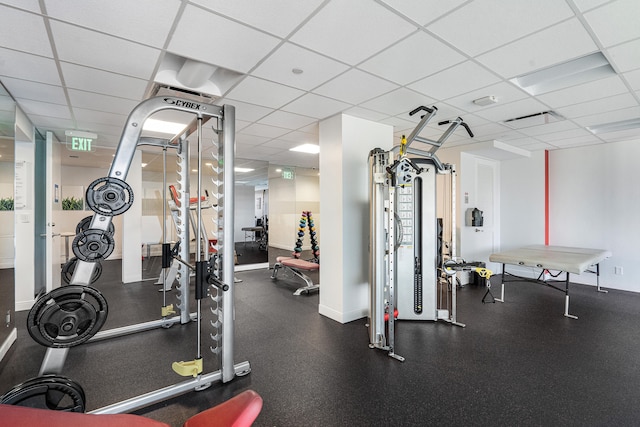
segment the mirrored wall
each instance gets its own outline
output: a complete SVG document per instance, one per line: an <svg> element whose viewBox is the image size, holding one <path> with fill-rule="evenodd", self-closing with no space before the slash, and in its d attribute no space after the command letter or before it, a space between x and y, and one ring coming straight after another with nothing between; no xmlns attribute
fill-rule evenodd
<svg viewBox="0 0 640 427"><path fill-rule="evenodd" d="M13 329L14 321L14 245L14 148L15 126L15 102L0 83L0 314L4 324L0 328L0 347L3 344Z"/></svg>

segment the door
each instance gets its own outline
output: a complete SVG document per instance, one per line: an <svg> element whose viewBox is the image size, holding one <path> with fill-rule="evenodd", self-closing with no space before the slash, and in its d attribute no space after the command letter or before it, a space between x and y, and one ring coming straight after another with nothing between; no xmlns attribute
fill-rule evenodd
<svg viewBox="0 0 640 427"><path fill-rule="evenodd" d="M60 235L56 225L57 216L60 210L60 147L58 143L53 141L53 135L48 131L45 138L36 130L35 165L35 212L34 216L35 228L34 262L35 284L34 290L36 296L44 292L48 292L60 286L61 279L60 250Z"/></svg>
<svg viewBox="0 0 640 427"><path fill-rule="evenodd" d="M46 139L46 252L46 274L47 292L61 286L61 245L60 228L55 226L60 223L61 205L61 144L54 140L52 132L47 132Z"/></svg>
<svg viewBox="0 0 640 427"><path fill-rule="evenodd" d="M467 261L480 261L486 263L488 268L495 271L498 266L489 262L489 255L499 250L499 162L465 153L461 157L462 189L463 194L461 232L461 256ZM482 225L472 225L470 216L473 209L479 209L482 213Z"/></svg>

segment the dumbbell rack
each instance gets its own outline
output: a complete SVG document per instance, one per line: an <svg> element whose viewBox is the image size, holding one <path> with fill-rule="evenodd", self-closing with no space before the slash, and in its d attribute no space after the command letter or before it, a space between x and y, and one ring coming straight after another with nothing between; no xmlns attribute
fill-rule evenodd
<svg viewBox="0 0 640 427"><path fill-rule="evenodd" d="M80 300L87 294L100 301L95 305L101 306L100 292L90 287L97 263L108 256L113 249L113 234L109 232L113 216L124 213L134 201L131 187L125 182L137 146L147 144L178 148L180 176L179 184L183 224L188 223L189 195L188 174L190 170L187 137L196 131L198 140L198 164L200 169L202 164L201 145L202 123L211 118L217 120L217 167L213 169L218 173L217 189L218 233L217 255L214 266L197 258L196 267L189 265L189 245L182 245L179 257L183 268L178 289L180 316L99 332L99 326L79 339L72 337L66 342L50 344L41 366L40 375L57 374L62 370L70 347L89 341L106 339L194 320L189 311L189 268L197 270L196 275L200 277L200 285L196 284L196 299L198 303L198 354L194 362L200 360L200 369L192 370L192 379L95 410L90 413L115 413L130 412L165 400L192 390L202 390L215 381L229 382L236 376L247 375L251 370L249 362L234 363L234 256L234 202L235 109L232 105L214 106L172 97L155 97L142 102L129 115L108 175L93 182L87 189L87 201L94 213L88 229L81 231L74 240L73 251L78 259L67 291L62 288L55 290L63 293L75 290L81 293ZM151 142L140 137L144 120L162 110L175 110L196 115L181 135L168 142ZM210 294L218 309L211 336L214 342L210 349L220 357L220 370L203 374L200 351L200 301L206 293L202 275L212 290ZM189 225L181 227L178 234L182 241L189 242ZM106 319L106 305L102 316L95 314L103 324ZM201 170L198 171L198 192L200 193ZM74 328L73 322L68 322L60 327ZM200 198L198 193L198 213L201 213ZM198 244L197 255L201 251Z"/></svg>

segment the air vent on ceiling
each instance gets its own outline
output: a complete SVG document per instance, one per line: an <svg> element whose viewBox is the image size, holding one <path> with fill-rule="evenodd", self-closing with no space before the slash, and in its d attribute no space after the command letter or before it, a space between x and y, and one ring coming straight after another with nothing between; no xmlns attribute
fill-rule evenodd
<svg viewBox="0 0 640 427"><path fill-rule="evenodd" d="M176 97L189 100L203 104L214 104L218 98L210 95L175 87L155 83L151 89L148 97L165 96Z"/></svg>
<svg viewBox="0 0 640 427"><path fill-rule="evenodd" d="M558 114L553 111L545 111L543 112L537 113L519 117L510 119L503 121L503 124L513 129L520 129L529 127L542 125L552 123L564 120L564 117Z"/></svg>

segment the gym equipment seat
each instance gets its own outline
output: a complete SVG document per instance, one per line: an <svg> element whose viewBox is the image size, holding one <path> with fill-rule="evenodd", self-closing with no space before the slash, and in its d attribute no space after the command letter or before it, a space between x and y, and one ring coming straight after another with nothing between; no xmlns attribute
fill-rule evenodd
<svg viewBox="0 0 640 427"><path fill-rule="evenodd" d="M96 427L169 427L169 424L132 414L87 414L40 409L11 405L0 405L0 426L61 427L89 426ZM229 426L237 427L251 426L261 411L263 401L260 395L252 390L247 390L216 406L199 413L190 418L184 423L182 427Z"/></svg>

